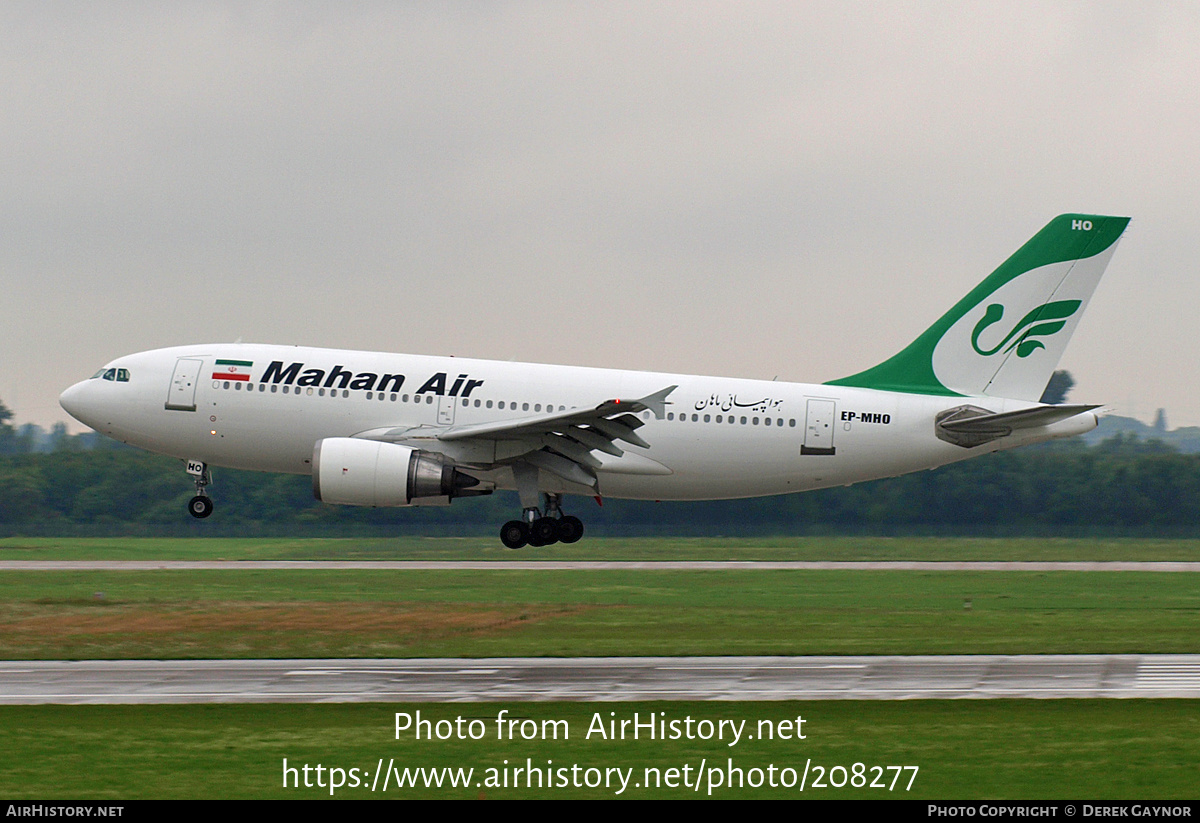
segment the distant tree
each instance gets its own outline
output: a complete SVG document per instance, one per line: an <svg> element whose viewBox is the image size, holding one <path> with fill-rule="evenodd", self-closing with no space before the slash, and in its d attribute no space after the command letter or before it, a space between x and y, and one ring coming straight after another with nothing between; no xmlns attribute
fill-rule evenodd
<svg viewBox="0 0 1200 823"><path fill-rule="evenodd" d="M47 442L47 451L71 451L78 450L78 446L67 430L65 422L59 421L52 426Z"/></svg>
<svg viewBox="0 0 1200 823"><path fill-rule="evenodd" d="M0 401L0 454L11 454L16 452L16 433L10 422L13 417L13 412Z"/></svg>
<svg viewBox="0 0 1200 823"><path fill-rule="evenodd" d="M16 440L16 453L23 454L28 454L38 451L40 447L45 434L41 427L33 423L28 423L18 426Z"/></svg>
<svg viewBox="0 0 1200 823"><path fill-rule="evenodd" d="M1060 404L1065 402L1068 394L1075 385L1075 381L1067 370L1056 370L1052 375L1040 399L1040 403L1053 404Z"/></svg>

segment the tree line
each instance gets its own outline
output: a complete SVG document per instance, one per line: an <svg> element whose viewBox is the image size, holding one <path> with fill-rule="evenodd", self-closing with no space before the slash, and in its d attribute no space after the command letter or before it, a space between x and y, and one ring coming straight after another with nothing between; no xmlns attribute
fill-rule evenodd
<svg viewBox="0 0 1200 823"><path fill-rule="evenodd" d="M659 503L605 499L602 508L587 497L566 497L567 512L582 517L591 534L747 535L825 533L1200 535L1200 455L1181 453L1160 442L1119 435L1092 447L1075 440L992 454L934 470L852 486L770 498L689 503ZM180 461L117 445L84 450L68 437L57 451L0 455L0 534L323 535L380 534L489 534L520 511L513 493L458 500L448 507L377 509L326 505L314 500L309 477L216 469L211 490L217 510L209 520L195 521L184 509L195 490Z"/></svg>

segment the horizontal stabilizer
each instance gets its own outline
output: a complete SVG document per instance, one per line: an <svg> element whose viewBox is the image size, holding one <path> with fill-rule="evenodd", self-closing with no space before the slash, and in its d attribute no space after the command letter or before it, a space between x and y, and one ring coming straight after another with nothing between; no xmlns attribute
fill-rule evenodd
<svg viewBox="0 0 1200 823"><path fill-rule="evenodd" d="M1044 405L1008 412L996 413L971 405L959 406L941 413L936 417L936 433L939 439L969 448L1007 436L1017 430L1044 427L1096 409L1098 405L1075 404L1071 405Z"/></svg>
<svg viewBox="0 0 1200 823"><path fill-rule="evenodd" d="M1003 427L1012 430L1044 426L1098 408L1099 405L1078 404L1074 405L1040 406L1011 412L988 414L939 422L939 426L948 430L969 432L992 431L999 427Z"/></svg>

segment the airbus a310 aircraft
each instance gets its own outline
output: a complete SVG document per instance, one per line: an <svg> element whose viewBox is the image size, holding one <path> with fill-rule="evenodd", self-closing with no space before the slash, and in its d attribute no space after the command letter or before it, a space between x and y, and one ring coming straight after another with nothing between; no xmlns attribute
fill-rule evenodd
<svg viewBox="0 0 1200 823"><path fill-rule="evenodd" d="M117 359L62 394L61 406L79 421L117 440L184 460L197 488L188 510L199 519L211 514L210 466L312 475L315 498L328 503L379 507L447 504L453 499L515 488L524 514L502 526L501 539L509 548L576 542L584 533L581 520L562 511L563 494L661 500L730 499L790 493L894 476L1009 448L1087 432L1098 424L1093 405L1044 405L1038 401L1130 219L1073 214L1058 216L905 349L871 369L821 385L256 344L198 344L139 353Z"/></svg>

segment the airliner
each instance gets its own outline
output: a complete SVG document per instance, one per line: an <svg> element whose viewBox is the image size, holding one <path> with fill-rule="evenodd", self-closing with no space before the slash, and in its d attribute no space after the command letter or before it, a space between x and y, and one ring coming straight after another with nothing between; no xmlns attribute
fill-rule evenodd
<svg viewBox="0 0 1200 823"><path fill-rule="evenodd" d="M196 488L187 510L198 519L212 514L211 466L311 475L315 498L326 503L379 507L437 505L506 488L518 492L522 515L502 525L500 539L509 548L576 542L584 532L582 520L563 511L563 495L656 500L732 499L785 494L899 475L1014 447L1080 434L1097 426L1096 405L1044 404L1039 400L1130 218L1067 213L1054 219L908 346L871 369L820 384L810 384L246 343L184 345L121 357L61 394L61 406L81 423L122 442L181 459Z"/></svg>

